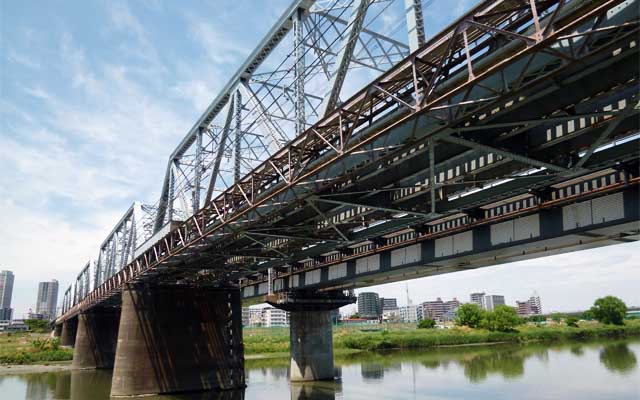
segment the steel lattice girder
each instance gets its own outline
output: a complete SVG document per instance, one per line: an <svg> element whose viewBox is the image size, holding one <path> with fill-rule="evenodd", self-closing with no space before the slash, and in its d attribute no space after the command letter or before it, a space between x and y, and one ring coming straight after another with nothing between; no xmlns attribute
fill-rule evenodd
<svg viewBox="0 0 640 400"><path fill-rule="evenodd" d="M209 177L208 193L218 192L230 186L232 180L220 166L220 157L201 157L209 151L200 142L204 132L214 133L212 144L218 146L212 150L217 154L228 153L224 135L229 131L217 129L215 119L239 88L243 93L243 101L236 105L235 142L242 148L231 153L236 160L233 176L243 175L268 158L292 137L287 132L299 133L319 117L324 92L312 93L305 86L317 87L319 82L313 76L322 69L330 81L325 83L333 94L332 98L334 102L342 87L341 83L349 69L363 67L382 72L409 54L405 44L376 31L374 27L361 26L368 7L361 7L353 0L340 4L333 2L331 7L313 7L314 0L294 2L227 85L198 122L189 132L170 157L155 218L154 233L171 220L184 220L202 207L201 183ZM289 42L284 38L293 35L293 49L283 58L280 54ZM367 5L379 4L385 9L395 1L383 0L366 0ZM376 12L369 24L381 14ZM344 20L349 13L353 16L349 21ZM333 81L330 70L335 68ZM359 24L352 23L355 17ZM183 170L181 165L190 165ZM270 60L262 66L268 56Z"/></svg>
<svg viewBox="0 0 640 400"><path fill-rule="evenodd" d="M383 145L390 133L402 126L417 126L420 120L436 121L442 126L418 140L414 132L408 136L415 140L401 146L407 151L427 141L440 139L491 117L492 107L509 103L516 104L520 94L553 77L577 67L576 59L585 64L589 59L606 64L603 58L627 57L636 53L636 49L615 48L637 32L637 24L627 21L616 22L604 27L591 23L621 1L609 1L596 4L589 2L546 2L535 12L525 7L514 8L517 2L488 1L482 3L403 62L350 99L337 110L310 128L271 158L215 199L197 214L162 239L112 279L90 294L80 307L87 307L115 294L120 285L135 276L139 277L197 246L211 242L209 238L236 238L229 228L246 229L252 225L259 226L257 218L262 225L278 220L286 209L291 207L291 199L349 182L350 173L329 177L326 170L347 165L345 161L358 151ZM477 28L467 20L482 21L483 25L506 31L520 32L519 28L530 24L540 16L527 33L529 38L535 38L535 44L512 35L486 34L487 27ZM515 71L517 80L501 87L491 88L490 81ZM542 63L542 69L532 60L536 57L556 57L562 60L556 65ZM311 191L300 189L305 182L317 180L321 182L329 179L330 185L311 185ZM499 59L484 63L499 42L501 46ZM478 94L491 92L493 96L477 99ZM580 49L573 48L574 41L582 45ZM585 45L595 36L592 47ZM255 212L260 208L265 209L260 215Z"/></svg>

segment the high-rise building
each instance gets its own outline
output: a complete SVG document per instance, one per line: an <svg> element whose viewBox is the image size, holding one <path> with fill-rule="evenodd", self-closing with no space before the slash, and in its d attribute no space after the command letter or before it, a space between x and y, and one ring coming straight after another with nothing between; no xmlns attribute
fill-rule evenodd
<svg viewBox="0 0 640 400"><path fill-rule="evenodd" d="M442 321L445 313L445 307L444 303L439 296L435 301L426 301L421 304L422 310L422 319L430 318L436 321Z"/></svg>
<svg viewBox="0 0 640 400"><path fill-rule="evenodd" d="M505 300L504 296L500 295L486 295L488 296L484 296L484 309L488 311L490 311L494 310L497 306L501 305L505 305Z"/></svg>
<svg viewBox="0 0 640 400"><path fill-rule="evenodd" d="M529 299L531 306L532 313L538 315L542 314L542 312L541 301L539 296L535 290Z"/></svg>
<svg viewBox="0 0 640 400"><path fill-rule="evenodd" d="M40 282L39 284L37 301L36 306L36 314L42 314L47 319L52 319L56 316L56 312L58 293L58 280L52 280L48 282Z"/></svg>
<svg viewBox="0 0 640 400"><path fill-rule="evenodd" d="M516 301L516 307L518 315L526 316L529 315L541 315L542 313L541 303L539 295L535 291L528 300L522 301Z"/></svg>
<svg viewBox="0 0 640 400"><path fill-rule="evenodd" d="M14 280L14 276L12 272L7 270L2 270L0 273L0 313L1 319L6 320L10 320L12 316L11 302Z"/></svg>
<svg viewBox="0 0 640 400"><path fill-rule="evenodd" d="M485 293L483 292L479 292L475 293L471 293L470 295L470 299L471 303L473 303L477 304L480 308L484 308L484 299Z"/></svg>
<svg viewBox="0 0 640 400"><path fill-rule="evenodd" d="M395 298L380 298L380 311L381 313L386 310L398 309L397 303L397 299Z"/></svg>
<svg viewBox="0 0 640 400"><path fill-rule="evenodd" d="M518 315L524 316L531 315L532 313L530 302L528 300L526 301L516 301L516 310Z"/></svg>
<svg viewBox="0 0 640 400"><path fill-rule="evenodd" d="M421 307L414 305L407 305L409 306L400 307L399 312L401 321L407 323L415 323L422 319L421 316L422 313L418 311L421 310Z"/></svg>
<svg viewBox="0 0 640 400"><path fill-rule="evenodd" d="M361 318L379 318L381 314L380 305L379 295L374 292L363 292L359 293L357 301L358 313Z"/></svg>

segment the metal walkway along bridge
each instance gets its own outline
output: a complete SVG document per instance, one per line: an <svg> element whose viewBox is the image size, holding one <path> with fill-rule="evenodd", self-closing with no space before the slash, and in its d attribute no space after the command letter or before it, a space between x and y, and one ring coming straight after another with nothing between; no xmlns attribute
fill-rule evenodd
<svg viewBox="0 0 640 400"><path fill-rule="evenodd" d="M640 239L639 42L638 0L484 0L427 41L424 33L423 11L428 12L431 0L297 0L288 8L169 156L159 200L154 204L134 203L101 245L97 259L86 264L64 295L63 311L54 324L63 344L75 346L73 365L79 368L113 368L112 396L233 388L245 386L241 314L241 302L267 302L291 312L291 380L317 380L334 378L330 310L354 302L353 288L457 271Z"/></svg>

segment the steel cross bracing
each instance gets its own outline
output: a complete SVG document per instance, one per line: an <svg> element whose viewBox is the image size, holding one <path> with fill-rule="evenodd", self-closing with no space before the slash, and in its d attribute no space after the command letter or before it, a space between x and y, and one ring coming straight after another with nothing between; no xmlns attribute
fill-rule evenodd
<svg viewBox="0 0 640 400"><path fill-rule="evenodd" d="M352 88L345 89L343 83L347 76L367 76L366 71L383 72L408 55L409 49L406 42L391 36L399 36L394 32L386 32L389 16L395 15L398 21L404 23L404 10L400 0L360 0L316 2L308 0L300 0L294 2L227 85L170 157L166 172L154 226L155 233L171 220L185 220L205 204L204 200L227 189L234 181L267 159L297 135L324 115L324 110L333 108L341 96L349 95ZM233 130L224 128L232 118ZM216 155L207 158L207 153Z"/></svg>
<svg viewBox="0 0 640 400"><path fill-rule="evenodd" d="M221 282L254 276L258 280L270 267L285 275L306 261L350 253L364 242L376 247L382 235L409 229L417 232L436 221L461 215L474 219L482 218L482 206L532 192L543 197L548 186L614 166L625 168L638 165L637 125L638 81L637 46L638 18L636 1L484 1L400 63L375 80L203 206L200 211L150 245L146 251L87 296L71 313L114 296L125 282L154 275L153 279L191 279L195 270L198 278ZM595 152L592 147L609 144Z"/></svg>

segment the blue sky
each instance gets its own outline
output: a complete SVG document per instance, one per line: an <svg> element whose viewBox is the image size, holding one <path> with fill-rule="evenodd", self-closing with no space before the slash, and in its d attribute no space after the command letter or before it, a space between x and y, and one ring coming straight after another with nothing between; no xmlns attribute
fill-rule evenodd
<svg viewBox="0 0 640 400"><path fill-rule="evenodd" d="M18 316L35 305L38 280L59 279L62 293L88 259L97 257L98 246L133 200L152 202L158 197L168 155L251 50L287 6L290 0L249 1L143 1L96 1L0 2L0 239L0 268L13 270L16 276L13 305ZM629 303L640 305L640 295L633 285L640 281L637 256L640 245L631 244L409 282L409 288L414 301L440 296L465 298L472 289L506 294L509 304L537 289L546 305L554 309L573 309L588 306L594 297L609 293L623 297ZM427 32L433 34L475 2L434 0L426 9ZM404 283L375 288L383 295L404 298Z"/></svg>

